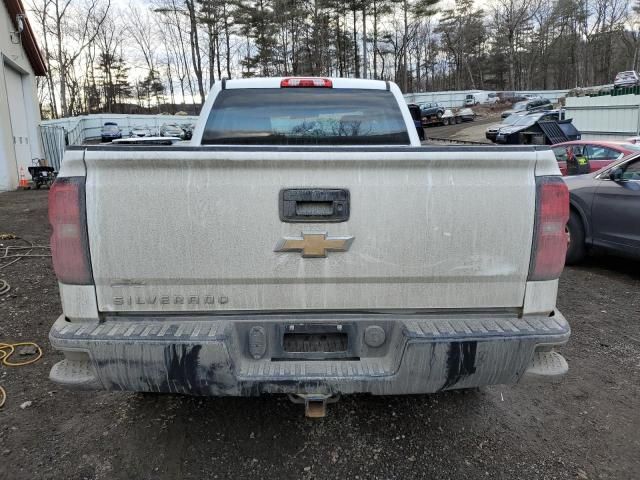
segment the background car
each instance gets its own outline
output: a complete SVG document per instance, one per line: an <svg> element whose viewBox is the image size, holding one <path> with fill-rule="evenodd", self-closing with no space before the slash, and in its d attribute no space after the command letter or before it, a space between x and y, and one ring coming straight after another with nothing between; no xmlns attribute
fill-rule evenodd
<svg viewBox="0 0 640 480"><path fill-rule="evenodd" d="M556 144L552 148L562 175L568 175L567 158L571 155L578 157L583 157L587 159L589 166L589 171L594 172L629 154L640 151L640 144L634 144L625 142L592 141L588 140L579 140Z"/></svg>
<svg viewBox="0 0 640 480"><path fill-rule="evenodd" d="M626 88L635 86L640 85L640 76L637 71L627 71L619 72L616 76L614 82L614 89L621 88Z"/></svg>
<svg viewBox="0 0 640 480"><path fill-rule="evenodd" d="M554 111L532 113L522 116L512 124L499 129L496 136L496 142L506 144L519 144L530 143L523 135L527 130L535 125L539 121L559 120L560 113L558 109Z"/></svg>
<svg viewBox="0 0 640 480"><path fill-rule="evenodd" d="M427 117L435 115L440 117L445 113L445 108L441 106L437 103L422 103L418 105L420 106L422 117L427 116Z"/></svg>
<svg viewBox="0 0 640 480"><path fill-rule="evenodd" d="M151 130L147 127L143 126L134 126L130 131L130 137L147 137L152 136Z"/></svg>
<svg viewBox="0 0 640 480"><path fill-rule="evenodd" d="M462 108L455 112L455 123L466 122L474 121L476 116L475 112L470 108Z"/></svg>
<svg viewBox="0 0 640 480"><path fill-rule="evenodd" d="M543 110L548 110L553 108L550 99L537 98L539 99L533 99L521 101L514 104L511 109L503 111L501 117L504 119L514 113L526 111L529 112L533 112Z"/></svg>
<svg viewBox="0 0 640 480"><path fill-rule="evenodd" d="M110 142L114 140L114 139L118 139L122 138L122 133L120 128L119 128L117 123L113 122L105 122L101 130L101 140L104 144L104 142Z"/></svg>
<svg viewBox="0 0 640 480"><path fill-rule="evenodd" d="M640 258L640 153L634 153L594 173L564 178L570 193L570 216L566 229L568 236L567 264L576 263L583 259L590 248L597 247L608 251Z"/></svg>
<svg viewBox="0 0 640 480"><path fill-rule="evenodd" d="M493 92L477 92L475 93L467 94L465 98L464 105L469 107L481 104L486 105L492 105L498 102L499 99L497 93Z"/></svg>
<svg viewBox="0 0 640 480"><path fill-rule="evenodd" d="M511 125L520 119L527 112L519 112L511 115L502 120L502 122L498 124L494 124L488 127L485 132L485 137L493 142L495 142L497 134L500 128Z"/></svg>
<svg viewBox="0 0 640 480"><path fill-rule="evenodd" d="M159 134L162 137L167 137L184 138L184 131L182 127L176 124L165 123L160 127Z"/></svg>

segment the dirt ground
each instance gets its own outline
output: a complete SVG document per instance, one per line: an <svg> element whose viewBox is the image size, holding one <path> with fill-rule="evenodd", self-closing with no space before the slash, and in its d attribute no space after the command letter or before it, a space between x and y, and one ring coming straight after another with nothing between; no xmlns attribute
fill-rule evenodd
<svg viewBox="0 0 640 480"><path fill-rule="evenodd" d="M318 420L304 419L302 407L282 398L202 398L97 392L77 393L62 390L48 381L49 368L62 357L48 346L48 329L61 310L50 258L30 258L0 270L0 277L11 283L12 291L0 298L0 342L37 341L46 353L39 363L19 368L0 367L0 384L7 390L7 403L0 411L0 479L222 479L226 478L335 479L483 478L502 479L632 479L640 477L640 263L605 256L591 259L583 265L566 269L561 279L558 305L574 328L571 340L563 351L570 365L570 373L562 384L499 386L464 394L455 392L424 396L386 397L354 396L330 406L328 418ZM40 245L47 243L46 191L21 191L0 194L0 232L10 232Z"/></svg>
<svg viewBox="0 0 640 480"><path fill-rule="evenodd" d="M500 119L499 112L487 112L482 116L476 117L475 121L445 126L431 126L425 128L425 134L427 138L427 143L439 143L429 141L430 138L457 140L485 143L493 145L491 141L486 139L485 135L485 131L488 126L496 123L500 123Z"/></svg>

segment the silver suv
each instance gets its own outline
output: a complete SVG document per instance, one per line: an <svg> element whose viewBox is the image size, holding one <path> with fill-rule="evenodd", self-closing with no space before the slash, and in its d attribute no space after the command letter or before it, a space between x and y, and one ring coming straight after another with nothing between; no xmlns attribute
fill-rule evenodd
<svg viewBox="0 0 640 480"><path fill-rule="evenodd" d="M619 72L616 76L614 82L614 89L621 88L633 87L640 84L640 76L637 71L627 71Z"/></svg>

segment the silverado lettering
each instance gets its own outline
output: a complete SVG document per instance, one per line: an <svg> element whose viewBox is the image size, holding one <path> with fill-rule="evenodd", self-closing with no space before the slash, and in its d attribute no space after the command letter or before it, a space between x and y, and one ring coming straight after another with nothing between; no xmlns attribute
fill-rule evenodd
<svg viewBox="0 0 640 480"><path fill-rule="evenodd" d="M185 304L185 302L192 305L199 305L202 299L203 304L212 305L216 303L216 297L212 295L207 295L203 296L193 295L186 297L178 295L174 296L168 295L162 295L158 296L149 296L145 297L139 296L129 296L125 297L121 296L113 296L113 304L118 306L129 305L154 305L158 302L163 305L174 304ZM220 296L218 299L218 304L224 304L228 303L228 298L224 296Z"/></svg>

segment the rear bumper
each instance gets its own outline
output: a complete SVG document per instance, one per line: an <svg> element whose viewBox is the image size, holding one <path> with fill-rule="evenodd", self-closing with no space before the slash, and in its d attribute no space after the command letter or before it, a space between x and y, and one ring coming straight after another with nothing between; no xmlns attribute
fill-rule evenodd
<svg viewBox="0 0 640 480"><path fill-rule="evenodd" d="M447 315L373 315L366 318L357 315L301 316L153 317L114 317L100 323L69 323L62 315L51 328L50 339L53 347L64 352L66 358L53 367L50 377L54 382L73 388L179 393L220 396L224 395L249 396L268 393L321 394L353 393L394 394L428 393L451 389L477 387L494 384L510 384L529 379L556 380L567 372L566 361L551 348L567 342L571 328L557 310L553 316L519 318L505 314L466 315L458 317ZM308 361L303 358L289 358L282 348L282 333L314 324L349 332L349 352L345 359ZM378 334L373 341L366 336L371 326ZM262 331L262 341L253 334ZM384 333L380 346L380 328Z"/></svg>

